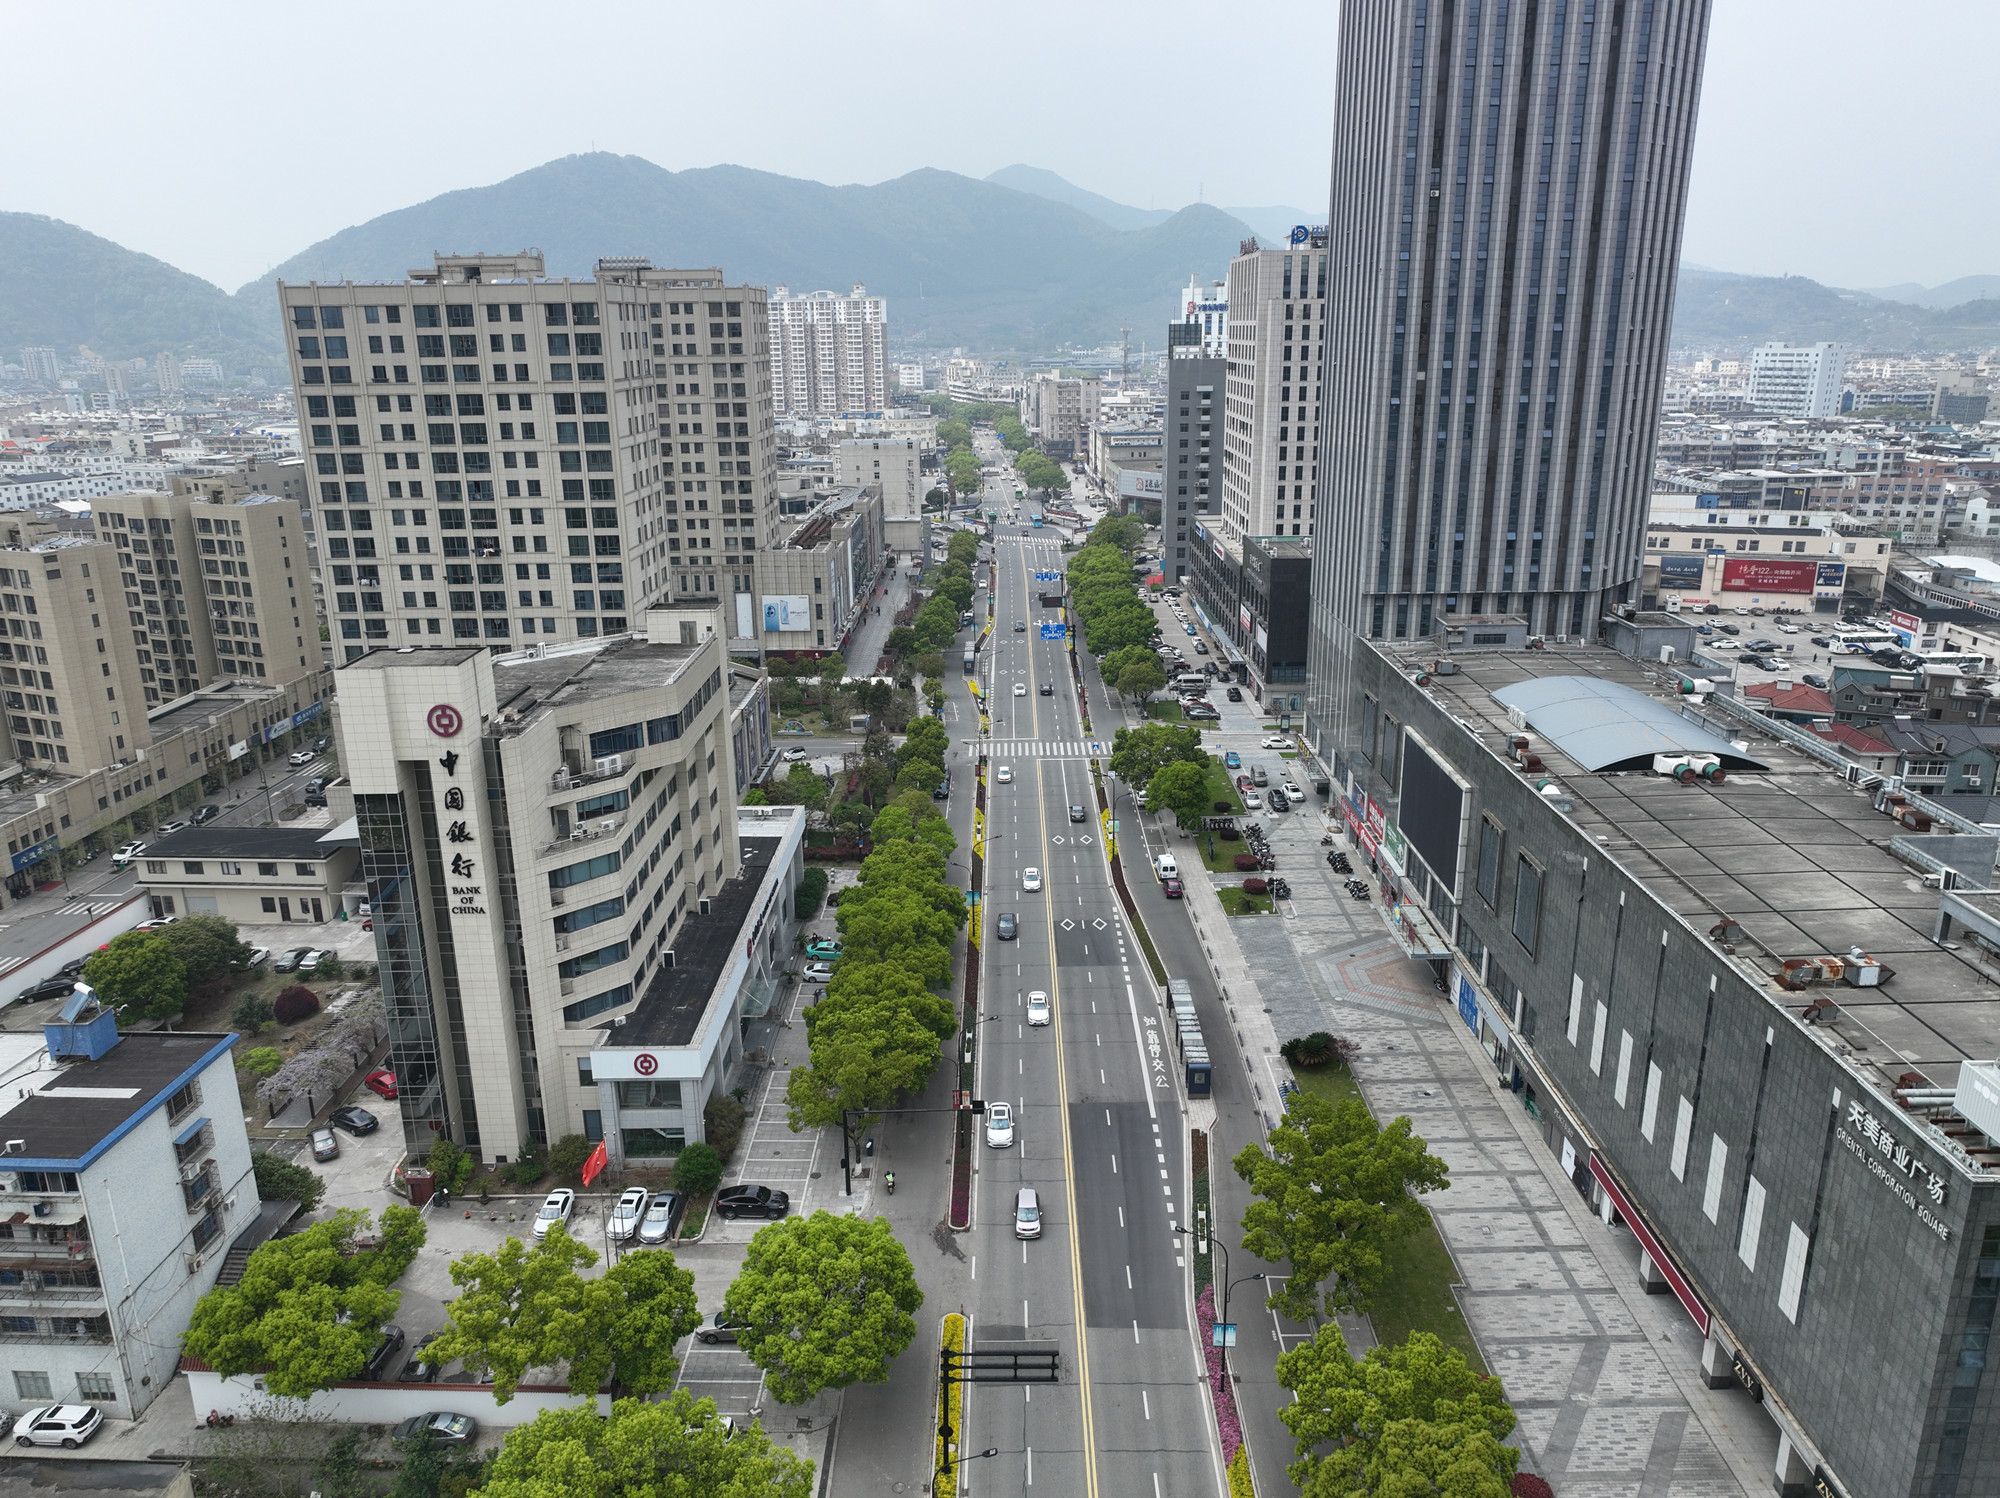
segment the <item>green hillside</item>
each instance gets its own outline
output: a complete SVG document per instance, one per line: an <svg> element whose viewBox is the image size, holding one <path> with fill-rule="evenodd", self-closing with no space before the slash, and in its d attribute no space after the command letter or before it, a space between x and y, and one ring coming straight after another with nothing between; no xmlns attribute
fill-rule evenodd
<svg viewBox="0 0 2000 1498"><path fill-rule="evenodd" d="M275 311L262 310L253 299L234 298L209 282L62 221L34 214L0 211L0 351L13 360L23 345L47 345L69 350L82 345L109 359L148 357L162 351L218 357L230 368L282 357Z"/></svg>

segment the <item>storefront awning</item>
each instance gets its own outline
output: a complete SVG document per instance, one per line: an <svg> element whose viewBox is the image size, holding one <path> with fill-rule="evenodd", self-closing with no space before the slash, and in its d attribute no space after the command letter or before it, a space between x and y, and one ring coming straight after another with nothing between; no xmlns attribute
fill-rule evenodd
<svg viewBox="0 0 2000 1498"><path fill-rule="evenodd" d="M1454 955L1453 949L1426 908L1411 902L1391 903L1383 913L1397 942L1410 957L1425 960L1447 959Z"/></svg>

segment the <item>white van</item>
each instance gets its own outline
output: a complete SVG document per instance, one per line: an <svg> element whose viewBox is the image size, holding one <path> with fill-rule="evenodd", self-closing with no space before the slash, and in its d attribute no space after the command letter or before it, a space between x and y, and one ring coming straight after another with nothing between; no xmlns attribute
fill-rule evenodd
<svg viewBox="0 0 2000 1498"><path fill-rule="evenodd" d="M1162 854L1155 859L1156 879L1162 882L1171 878L1179 878L1176 859L1170 854Z"/></svg>
<svg viewBox="0 0 2000 1498"><path fill-rule="evenodd" d="M1018 1191L1015 1220L1015 1235L1020 1239L1037 1238L1041 1235L1042 1227L1037 1193L1033 1187L1023 1187Z"/></svg>

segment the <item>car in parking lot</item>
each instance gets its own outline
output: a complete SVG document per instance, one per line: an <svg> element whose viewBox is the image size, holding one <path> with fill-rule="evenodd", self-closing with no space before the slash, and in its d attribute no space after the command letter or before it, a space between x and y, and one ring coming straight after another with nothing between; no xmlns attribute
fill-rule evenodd
<svg viewBox="0 0 2000 1498"><path fill-rule="evenodd" d="M1013 684L1013 690L1012 694L1015 698L1027 696L1027 686L1025 682L1017 681Z"/></svg>
<svg viewBox="0 0 2000 1498"><path fill-rule="evenodd" d="M1289 805L1289 799L1283 789L1275 787L1267 791L1267 804L1269 809L1274 812L1281 812L1287 810Z"/></svg>
<svg viewBox="0 0 2000 1498"><path fill-rule="evenodd" d="M547 1195L533 1222L533 1236L538 1240L545 1238L548 1233L558 1222L567 1228L573 1216L575 1204L575 1193L567 1188L556 1188Z"/></svg>
<svg viewBox="0 0 2000 1498"><path fill-rule="evenodd" d="M1760 668L1774 673L1785 669L1784 664L1774 656L1762 655L1755 658L1754 663Z"/></svg>
<svg viewBox="0 0 2000 1498"><path fill-rule="evenodd" d="M832 964L821 961L815 961L807 964L804 970L804 980L813 983L822 983L829 982L833 976Z"/></svg>
<svg viewBox="0 0 2000 1498"><path fill-rule="evenodd" d="M1024 892L1038 892L1042 886L1041 874L1038 868L1031 866L1023 869L1022 874L1022 887Z"/></svg>
<svg viewBox="0 0 2000 1498"><path fill-rule="evenodd" d="M387 1069L377 1069L369 1073L364 1079L364 1086L384 1099L393 1100L398 1097L397 1082L394 1072Z"/></svg>
<svg viewBox="0 0 2000 1498"><path fill-rule="evenodd" d="M1003 784L1010 784L1014 778L1010 766L1003 765L998 767L995 773L996 783Z"/></svg>
<svg viewBox="0 0 2000 1498"><path fill-rule="evenodd" d="M1000 1148L1010 1147L1014 1141L1014 1119L1011 1105L1003 1101L994 1101L988 1105L986 1120L986 1141L989 1147Z"/></svg>
<svg viewBox="0 0 2000 1498"><path fill-rule="evenodd" d="M304 958L313 954L313 949L305 947L299 947L288 950L273 966L273 972L285 973L297 971Z"/></svg>
<svg viewBox="0 0 2000 1498"><path fill-rule="evenodd" d="M1828 679L1821 675L1813 673L1806 673L1801 676L1800 680L1806 685L1822 691L1830 691L1830 685Z"/></svg>
<svg viewBox="0 0 2000 1498"><path fill-rule="evenodd" d="M1082 823L1086 821L1086 812L1084 806L1077 804L1072 804L1069 808L1069 819L1071 823Z"/></svg>
<svg viewBox="0 0 2000 1498"><path fill-rule="evenodd" d="M246 970L254 969L263 965L270 957L270 948L261 946L250 947L242 963L242 968Z"/></svg>
<svg viewBox="0 0 2000 1498"><path fill-rule="evenodd" d="M821 938L816 938L807 943L806 952L810 959L829 961L837 960L842 954L842 948L838 941Z"/></svg>
<svg viewBox="0 0 2000 1498"><path fill-rule="evenodd" d="M1047 993L1040 990L1033 990L1028 993L1026 1001L1026 1022L1031 1027L1048 1025L1051 1021L1051 1008Z"/></svg>
<svg viewBox="0 0 2000 1498"><path fill-rule="evenodd" d="M1783 646L1775 642L1762 638L1749 641L1746 648L1759 653L1774 653L1782 650Z"/></svg>
<svg viewBox="0 0 2000 1498"><path fill-rule="evenodd" d="M359 1375L362 1380L373 1382L385 1380L394 1358L404 1346L406 1340L404 1330L397 1324L392 1322L382 1325L379 1339Z"/></svg>
<svg viewBox="0 0 2000 1498"><path fill-rule="evenodd" d="M638 1226L638 1238L641 1243L656 1244L670 1241L678 1236L686 1208L686 1196L679 1191L662 1191L653 1195Z"/></svg>
<svg viewBox="0 0 2000 1498"><path fill-rule="evenodd" d="M142 841L134 841L120 847L113 854L113 867L119 869L123 869L135 861L146 849L148 845Z"/></svg>
<svg viewBox="0 0 2000 1498"><path fill-rule="evenodd" d="M622 1241L633 1236L649 1203L649 1193L644 1186L632 1186L622 1193L607 1219L607 1233L612 1240Z"/></svg>
<svg viewBox="0 0 2000 1498"><path fill-rule="evenodd" d="M398 1377L398 1382L431 1382L436 1380L442 1368L442 1363L431 1361L427 1355L431 1346L439 1340L442 1332L431 1332L423 1337L413 1348Z"/></svg>
<svg viewBox="0 0 2000 1498"><path fill-rule="evenodd" d="M1012 912L1000 912L997 920L996 935L998 940L1012 940L1018 938L1019 930L1017 916Z"/></svg>
<svg viewBox="0 0 2000 1498"><path fill-rule="evenodd" d="M1204 704L1200 704L1184 708L1184 717L1191 721L1219 721L1221 715L1218 709Z"/></svg>
<svg viewBox="0 0 2000 1498"><path fill-rule="evenodd" d="M1230 769L1237 769L1241 767L1241 758L1237 751L1231 750L1225 753L1223 759L1224 765Z"/></svg>
<svg viewBox="0 0 2000 1498"><path fill-rule="evenodd" d="M18 1446L48 1445L71 1449L78 1448L102 1427L102 1411L94 1404L70 1404L30 1408L14 1422L13 1435Z"/></svg>
<svg viewBox="0 0 2000 1498"><path fill-rule="evenodd" d="M1741 632L1738 626L1728 623L1723 623L1716 626L1722 633L1732 636L1738 636Z"/></svg>
<svg viewBox="0 0 2000 1498"><path fill-rule="evenodd" d="M1833 645L1832 638L1825 636L1813 636L1809 642L1815 646L1824 649L1831 649Z"/></svg>
<svg viewBox="0 0 2000 1498"><path fill-rule="evenodd" d="M1161 881L1162 891L1165 897L1171 899L1184 898L1184 887L1179 877L1169 876Z"/></svg>
<svg viewBox="0 0 2000 1498"><path fill-rule="evenodd" d="M427 1431L431 1445L439 1447L463 1447L471 1445L477 1439L478 1425L474 1417L450 1412L430 1412L407 1417L394 1428L392 1439L397 1446L408 1445Z"/></svg>
<svg viewBox="0 0 2000 1498"><path fill-rule="evenodd" d="M1242 799L1245 809L1253 811L1262 809L1263 804L1261 796L1255 789L1242 791Z"/></svg>
<svg viewBox="0 0 2000 1498"><path fill-rule="evenodd" d="M1244 698L1241 688L1236 686L1229 686L1226 691L1226 699L1231 702L1242 702Z"/></svg>
<svg viewBox="0 0 2000 1498"><path fill-rule="evenodd" d="M156 916L140 923L132 929L142 932L149 932L162 929L177 922L178 916Z"/></svg>
<svg viewBox="0 0 2000 1498"><path fill-rule="evenodd" d="M740 1332L748 1328L748 1323L731 1318L726 1312L718 1311L694 1333L697 1340L705 1344L733 1343L737 1342Z"/></svg>
<svg viewBox="0 0 2000 1498"><path fill-rule="evenodd" d="M789 1212L789 1194L761 1185L739 1184L718 1190L713 1200L717 1214L725 1219L747 1216L781 1219Z"/></svg>
<svg viewBox="0 0 2000 1498"><path fill-rule="evenodd" d="M354 1105L345 1105L333 1110L329 1115L329 1123L357 1136L373 1132L380 1126L376 1116L365 1109Z"/></svg>
<svg viewBox="0 0 2000 1498"><path fill-rule="evenodd" d="M15 1001L19 1003L34 1003L54 999L67 998L76 988L76 979L66 976L57 976L45 980L21 992Z"/></svg>
<svg viewBox="0 0 2000 1498"><path fill-rule="evenodd" d="M330 1127L312 1131L310 1138L310 1144L313 1157L316 1162L323 1162L337 1158L340 1152L337 1139Z"/></svg>
<svg viewBox="0 0 2000 1498"><path fill-rule="evenodd" d="M1739 654L1736 659L1739 664L1757 665L1761 659L1757 653L1746 651Z"/></svg>

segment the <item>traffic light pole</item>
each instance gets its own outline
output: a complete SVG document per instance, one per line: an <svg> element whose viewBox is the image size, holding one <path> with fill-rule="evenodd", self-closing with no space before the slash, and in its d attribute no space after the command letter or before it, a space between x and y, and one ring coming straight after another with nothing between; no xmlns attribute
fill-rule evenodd
<svg viewBox="0 0 2000 1498"><path fill-rule="evenodd" d="M897 1114L955 1113L968 1111L981 1116L986 1110L985 1100L966 1097L961 1093L954 1093L958 1097L962 1097L964 1101L951 1107L913 1107L872 1109L843 1109L842 1127L843 1131L841 1164L843 1169L844 1195L852 1196L853 1125L855 1120Z"/></svg>

